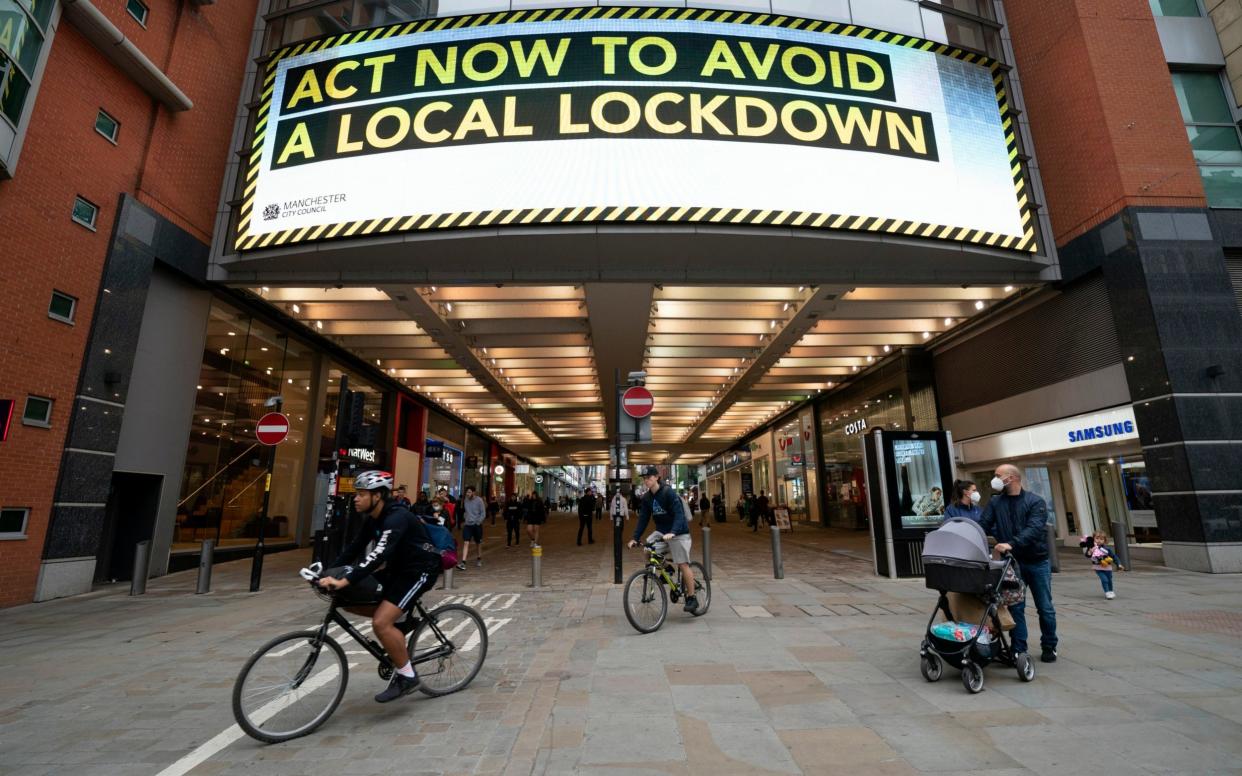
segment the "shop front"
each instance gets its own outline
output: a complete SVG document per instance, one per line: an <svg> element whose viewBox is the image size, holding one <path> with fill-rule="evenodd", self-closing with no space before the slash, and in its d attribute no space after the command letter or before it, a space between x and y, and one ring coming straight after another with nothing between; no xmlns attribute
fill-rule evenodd
<svg viewBox="0 0 1242 776"><path fill-rule="evenodd" d="M1049 520L1055 524L1057 536L1068 546L1076 546L1080 537L1100 529L1112 536L1113 523L1121 523L1132 544L1159 547L1160 535L1156 523L1151 491L1133 408L1127 405L980 437L954 441L959 475L978 483L985 504L991 493L986 483L992 478L996 465L1011 462L1022 470L1025 488L1043 497L1049 506Z"/></svg>

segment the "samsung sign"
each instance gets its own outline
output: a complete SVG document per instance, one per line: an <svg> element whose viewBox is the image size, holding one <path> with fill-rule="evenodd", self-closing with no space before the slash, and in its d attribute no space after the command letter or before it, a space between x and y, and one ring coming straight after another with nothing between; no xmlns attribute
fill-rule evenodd
<svg viewBox="0 0 1242 776"><path fill-rule="evenodd" d="M855 25L784 16L709 9L597 7L524 11L433 19L324 38L274 52L264 74L263 100L256 112L236 246L241 250L414 231L571 223L722 223L856 231L960 242L1025 251L1036 250L1032 214L999 63L943 44Z"/></svg>
<svg viewBox="0 0 1242 776"><path fill-rule="evenodd" d="M1088 414L991 435L965 440L955 444L957 460L963 464L998 461L1033 455L1063 453L1070 454L1075 449L1139 439L1133 408L1125 407Z"/></svg>
<svg viewBox="0 0 1242 776"><path fill-rule="evenodd" d="M1067 434L1069 443L1073 444L1106 440L1113 437L1131 436L1136 434L1134 422L1130 420L1069 430Z"/></svg>

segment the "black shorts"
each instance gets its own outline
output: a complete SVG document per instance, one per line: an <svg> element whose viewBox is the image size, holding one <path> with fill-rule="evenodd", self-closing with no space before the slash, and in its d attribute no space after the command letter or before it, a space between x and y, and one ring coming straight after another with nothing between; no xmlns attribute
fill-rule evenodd
<svg viewBox="0 0 1242 776"><path fill-rule="evenodd" d="M530 516L526 518L527 524L532 525L541 525L545 523L547 519L542 516Z"/></svg>
<svg viewBox="0 0 1242 776"><path fill-rule="evenodd" d="M381 596L382 600L390 602L405 612L409 612L424 593L433 588L439 576L439 570L430 570L416 574L407 573L393 574L382 571L375 575L380 578L382 586Z"/></svg>
<svg viewBox="0 0 1242 776"><path fill-rule="evenodd" d="M463 526L463 541L472 541L478 543L483 542L483 524L477 524L473 525L467 524Z"/></svg>

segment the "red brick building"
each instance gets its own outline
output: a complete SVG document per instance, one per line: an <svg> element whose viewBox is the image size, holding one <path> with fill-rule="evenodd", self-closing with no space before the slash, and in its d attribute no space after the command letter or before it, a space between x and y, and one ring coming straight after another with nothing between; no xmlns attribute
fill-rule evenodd
<svg viewBox="0 0 1242 776"><path fill-rule="evenodd" d="M34 595L71 421L76 413L110 415L116 410L96 390L75 399L98 298L112 291L101 288L122 201L130 197L205 245L209 244L255 15L255 3L201 4L191 2L102 0L56 3L40 0L19 10L15 29L26 29L24 48L15 59L28 66L9 76L29 85L20 106L11 94L19 89L6 81L6 129L18 137L0 152L0 261L6 281L0 285L0 397L17 400L9 437L0 447L0 501L24 538L0 541L0 606L29 602ZM48 315L54 292L58 295L60 315ZM27 396L52 402L30 405Z"/></svg>

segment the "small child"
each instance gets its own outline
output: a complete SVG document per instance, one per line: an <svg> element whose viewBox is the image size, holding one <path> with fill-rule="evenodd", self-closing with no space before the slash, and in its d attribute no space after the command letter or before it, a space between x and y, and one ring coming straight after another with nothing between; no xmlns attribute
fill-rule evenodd
<svg viewBox="0 0 1242 776"><path fill-rule="evenodd" d="M1085 556L1091 560L1094 570L1099 578L1107 600L1116 598L1113 588L1113 569L1118 566L1116 556L1111 548L1106 545L1107 535L1102 531L1095 531L1092 537L1084 537L1081 543Z"/></svg>

